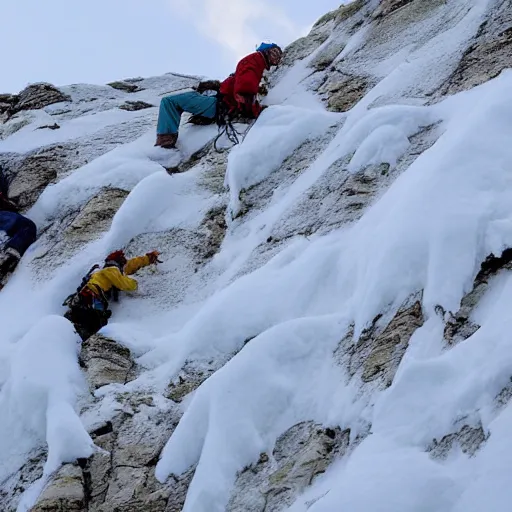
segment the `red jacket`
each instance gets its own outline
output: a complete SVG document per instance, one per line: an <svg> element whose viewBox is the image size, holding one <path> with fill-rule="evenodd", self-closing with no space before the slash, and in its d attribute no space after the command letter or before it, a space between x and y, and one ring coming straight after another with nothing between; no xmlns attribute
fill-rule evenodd
<svg viewBox="0 0 512 512"><path fill-rule="evenodd" d="M270 68L264 56L261 52L255 52L242 59L238 64L235 73L222 82L220 90L224 101L229 107L230 111L239 111L245 115L252 117L257 118L261 111L261 107L255 99L265 70Z"/></svg>

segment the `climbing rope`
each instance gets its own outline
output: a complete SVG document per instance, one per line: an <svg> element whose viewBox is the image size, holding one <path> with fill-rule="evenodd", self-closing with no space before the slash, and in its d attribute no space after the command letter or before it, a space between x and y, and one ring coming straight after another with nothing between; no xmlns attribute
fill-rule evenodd
<svg viewBox="0 0 512 512"><path fill-rule="evenodd" d="M245 138L248 132L254 123L250 123L246 130L242 132L237 131L232 122L231 119L226 118L224 125L219 127L219 134L215 137L213 146L217 153L223 153L227 148L218 148L217 144L221 137L225 134L228 139L233 145L232 147L241 143Z"/></svg>

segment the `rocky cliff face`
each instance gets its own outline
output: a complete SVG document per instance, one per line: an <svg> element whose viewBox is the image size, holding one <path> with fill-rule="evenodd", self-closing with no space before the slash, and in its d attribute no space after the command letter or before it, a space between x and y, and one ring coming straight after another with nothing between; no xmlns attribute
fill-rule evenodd
<svg viewBox="0 0 512 512"><path fill-rule="evenodd" d="M512 82L506 69L512 66L512 6L509 0L357 0L321 17L309 35L287 47L283 65L270 75L269 107L239 148L218 153L211 145L217 128L183 126L178 152L152 148L159 97L197 83L195 78L176 75L119 81L105 86L74 85L60 90L47 84L32 85L16 96L0 95L0 163L12 181L11 194L38 224L40 237L0 296L0 309L10 312L0 356L1 408L7 412L0 422L0 509L5 511L156 512L252 512L353 510L406 511L501 510L507 485L495 489L486 509L471 493L472 487L484 496L491 487L479 467L494 475L507 472L493 453L509 450L501 433L506 423L512 373L497 304L507 304L507 281L511 265L508 237L508 159L481 132L495 133L492 123L510 111L510 100L492 100ZM21 390L14 361L18 344L26 347L28 330L45 339L53 333L37 332L39 319L63 311L60 304L92 264L120 246L132 256L157 248L166 262L157 269L139 272L139 292L115 305L111 325L79 347L76 362L87 382L73 387L72 406L96 448L93 453L64 455L50 472L44 461L57 443L34 410L49 418L50 391L28 412L16 402L35 392L29 386ZM34 362L34 389L40 387Z"/></svg>

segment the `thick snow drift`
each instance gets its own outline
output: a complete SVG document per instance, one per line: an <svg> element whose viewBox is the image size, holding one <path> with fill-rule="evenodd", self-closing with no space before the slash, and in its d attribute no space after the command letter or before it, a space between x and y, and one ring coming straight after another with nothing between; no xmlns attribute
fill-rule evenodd
<svg viewBox="0 0 512 512"><path fill-rule="evenodd" d="M58 316L47 316L35 325L16 345L12 350L8 375L0 393L0 405L2 412L0 443L1 460L0 473L0 480L4 480L9 474L23 463L27 454L45 440L48 446L48 456L44 474L51 474L64 462L74 461L78 457L87 457L91 455L93 444L74 409L77 395L83 393L86 389L82 373L78 364L78 354L80 346L80 340L73 327L66 319Z"/></svg>
<svg viewBox="0 0 512 512"><path fill-rule="evenodd" d="M294 107L281 107L275 106L267 109L249 131L243 143L232 150L229 156L228 168L226 174L226 183L230 191L230 212L233 217L239 213L240 206L239 197L240 191L262 182L271 173L277 170L288 156L305 141L321 134L329 127L337 123L341 119L339 115L320 111ZM266 149L263 154L261 150L264 145Z"/></svg>

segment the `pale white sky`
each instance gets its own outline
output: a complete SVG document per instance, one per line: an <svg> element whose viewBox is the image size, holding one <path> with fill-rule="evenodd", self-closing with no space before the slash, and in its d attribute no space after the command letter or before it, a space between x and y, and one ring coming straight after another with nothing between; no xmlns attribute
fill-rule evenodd
<svg viewBox="0 0 512 512"><path fill-rule="evenodd" d="M272 40L284 46L304 34L321 15L345 2L341 0L187 0L38 0L2 0L2 27L0 31L0 46L3 50L0 65L0 92L17 92L29 82L46 81L59 85L75 83L101 83L124 78L156 75L171 71L223 78L233 70L239 57L254 50L256 44L262 40Z"/></svg>

